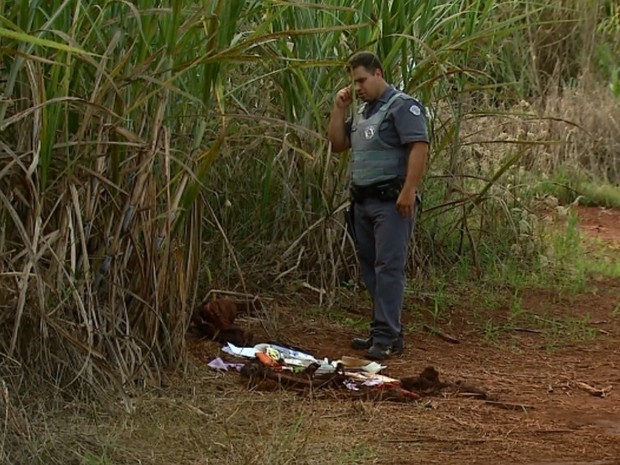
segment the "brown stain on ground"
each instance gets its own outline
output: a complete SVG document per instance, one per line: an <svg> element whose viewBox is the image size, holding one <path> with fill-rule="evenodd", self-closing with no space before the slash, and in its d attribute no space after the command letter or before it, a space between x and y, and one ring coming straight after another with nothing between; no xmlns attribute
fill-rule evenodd
<svg viewBox="0 0 620 465"><path fill-rule="evenodd" d="M427 366L433 366L439 371L443 380L461 380L483 388L503 401L533 406L521 411L504 410L478 400L456 397L434 397L431 408L385 403L358 408L339 399L322 399L320 404L329 414L327 422L341 422L342 440L371 446L372 454L356 463L405 464L508 464L607 465L620 463L620 317L617 313L620 300L620 280L604 279L589 281L585 294L567 296L543 289L534 289L524 294L523 309L547 319L556 316L586 322L591 337L573 337L565 341L560 334L556 345L549 346L547 339L537 332L503 331L492 341L485 340L478 322L470 321L475 304L465 301L451 313L449 320L441 322L442 329L459 340L459 344L452 344L421 330L407 336L405 354L389 359L384 374L397 378L415 375ZM292 309L279 318L283 323L280 330L289 342L318 357L339 358L344 355L360 355L349 348L350 339L361 334L346 325L327 321L323 318L308 319ZM581 230L614 245L620 245L620 211L578 207ZM594 396L579 387L580 382L597 388L612 387L611 392L604 398ZM420 321L420 312L409 310L403 316L405 324ZM193 345L193 352L208 360L199 345ZM354 310L353 316L366 315L369 309ZM500 314L507 309L497 308Z"/></svg>

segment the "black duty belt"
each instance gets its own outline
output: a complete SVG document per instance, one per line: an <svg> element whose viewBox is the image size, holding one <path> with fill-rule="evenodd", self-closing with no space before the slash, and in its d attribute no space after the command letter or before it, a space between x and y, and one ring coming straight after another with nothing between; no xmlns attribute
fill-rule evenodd
<svg viewBox="0 0 620 465"><path fill-rule="evenodd" d="M350 191L351 199L355 202L361 202L369 198L373 198L384 201L392 200L396 200L399 196L404 183L399 179L395 179L386 181L366 186L357 186L352 184L350 187Z"/></svg>

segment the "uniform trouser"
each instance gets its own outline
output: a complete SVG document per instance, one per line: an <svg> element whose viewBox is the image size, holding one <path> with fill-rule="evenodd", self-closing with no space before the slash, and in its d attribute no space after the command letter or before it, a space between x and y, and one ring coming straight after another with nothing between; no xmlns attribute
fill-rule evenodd
<svg viewBox="0 0 620 465"><path fill-rule="evenodd" d="M405 283L405 267L408 254L408 246L410 242L415 222L414 218L404 218L397 210L395 200L384 201L373 198L367 198L361 202L356 202L354 206L354 226L362 275L373 302L373 314L371 326L371 336L374 342L390 346L402 335L401 314Z"/></svg>

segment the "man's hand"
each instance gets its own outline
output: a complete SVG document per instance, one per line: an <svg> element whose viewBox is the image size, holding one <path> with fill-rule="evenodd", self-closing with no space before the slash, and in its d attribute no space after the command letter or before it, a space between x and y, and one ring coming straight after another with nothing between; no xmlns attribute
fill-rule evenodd
<svg viewBox="0 0 620 465"><path fill-rule="evenodd" d="M412 218L415 213L415 202L417 186L419 186L424 173L428 156L428 143L420 141L411 144L409 150L409 157L406 176L404 185L400 193L396 203L397 210L406 218Z"/></svg>
<svg viewBox="0 0 620 465"><path fill-rule="evenodd" d="M350 142L349 137L346 131L346 125L345 120L347 109L351 104L353 100L353 95L351 87L346 87L339 90L336 94L334 106L331 113L330 121L328 127L328 138L332 145L333 152L338 153L342 152L350 147Z"/></svg>
<svg viewBox="0 0 620 465"><path fill-rule="evenodd" d="M349 107L353 100L353 94L350 86L341 89L337 92L335 102L335 106L339 109L343 110Z"/></svg>
<svg viewBox="0 0 620 465"><path fill-rule="evenodd" d="M396 203L396 207L399 212L403 217L408 218L413 218L415 211L415 205L416 189L412 189L414 190L403 188L400 193L397 199Z"/></svg>

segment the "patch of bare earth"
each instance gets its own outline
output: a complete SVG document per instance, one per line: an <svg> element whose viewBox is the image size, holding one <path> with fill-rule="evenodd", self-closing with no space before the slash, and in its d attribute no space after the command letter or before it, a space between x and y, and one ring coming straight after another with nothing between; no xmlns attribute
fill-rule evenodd
<svg viewBox="0 0 620 465"><path fill-rule="evenodd" d="M579 220L581 229L591 236L611 243L617 246L620 245L620 210L600 207L589 207L577 206L576 210Z"/></svg>
<svg viewBox="0 0 620 465"><path fill-rule="evenodd" d="M532 290L522 295L522 310L533 317L521 325L503 329L490 338L479 320L472 317L478 310L475 299L462 299L444 320L432 324L459 341L454 344L422 328L406 335L406 353L389 360L384 374L397 378L416 375L428 365L437 368L442 381L463 381L484 389L500 400L495 403L452 394L424 398L418 403L379 402L349 398L329 391L301 394L285 390L249 390L237 373L216 373L205 365L220 353L217 343L189 338L193 374L184 380L171 380L168 389L141 403L152 432L137 422L129 425L127 443L153 447L155 455L145 463L222 464L228 463L273 464L458 464L603 465L620 464L620 314L620 280L592 280L584 294L568 296L545 290ZM351 326L315 313L314 318L296 308L283 309L278 320L282 342L297 346L318 357L338 358L355 354L349 347L350 338L361 335ZM582 229L616 245L620 244L620 212L578 208ZM432 304L419 298L408 302L404 318L405 324L419 328ZM352 306L348 310L354 319L366 314L368 309ZM509 303L503 302L495 310L500 321ZM258 322L246 319L245 323L259 328Z"/></svg>
<svg viewBox="0 0 620 465"><path fill-rule="evenodd" d="M434 335L423 332L407 335L409 344L405 354L389 361L386 374L397 378L415 374L428 365L434 366L445 380L462 380L485 389L509 404L523 405L523 409L507 410L498 405L460 397L433 398L432 408L416 408L409 405L374 404L372 417L361 417L351 437L362 437L372 445L375 462L384 464L429 463L465 464L482 463L571 464L620 464L620 392L614 391L620 384L620 324L612 314L619 301L620 282L597 283L591 294L570 300L550 302L547 293L527 296L531 311L556 312L575 317L591 314L602 320L590 320L596 335L591 341L571 340L550 349L542 333L524 331L502 332L493 342L485 343L479 331L465 320L458 325L452 323L450 331L461 343L451 344ZM345 328L316 327L309 321L294 341L316 353L336 357L350 352L346 344L354 334ZM604 398L587 391L588 387L607 390Z"/></svg>

